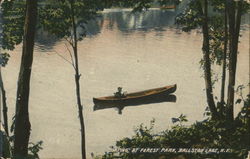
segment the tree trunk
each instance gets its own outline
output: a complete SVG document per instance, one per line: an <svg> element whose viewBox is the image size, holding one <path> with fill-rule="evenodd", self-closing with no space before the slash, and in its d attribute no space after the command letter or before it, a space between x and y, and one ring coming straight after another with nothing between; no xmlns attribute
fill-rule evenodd
<svg viewBox="0 0 250 159"><path fill-rule="evenodd" d="M250 83L248 89L248 94L247 101L248 99L247 111L246 115L247 119L246 118L247 122L247 133L248 143L247 141L249 150L250 148ZM250 59L250 51L249 53L249 61ZM249 66L249 71L250 69L250 64ZM250 73L249 75L249 80L250 78Z"/></svg>
<svg viewBox="0 0 250 159"><path fill-rule="evenodd" d="M81 75L79 74L78 61L78 56L77 47L74 47L74 51L75 65L76 66L75 71L75 77L76 91L77 101L79 117L81 129L81 147L82 155L82 159L86 159L86 154L85 137L85 128L83 114L83 107L81 103L80 86L80 77Z"/></svg>
<svg viewBox="0 0 250 159"><path fill-rule="evenodd" d="M229 71L229 76L228 91L228 95L226 111L226 117L228 121L233 121L234 119L234 95L236 70L237 59L238 47L239 35L241 20L242 5L242 1L237 2L238 4L238 8L236 11L236 7L235 4L237 3L232 0L230 0L228 5L229 25Z"/></svg>
<svg viewBox="0 0 250 159"><path fill-rule="evenodd" d="M227 14L227 3L225 0L225 4L224 21L224 47L223 56L222 73L221 90L221 97L219 105L220 106L219 111L220 111L219 113L222 118L224 116L225 108L225 99L224 101L225 93L225 87L226 71L226 62L227 54L228 38L228 28L227 24L228 20L226 19L228 19Z"/></svg>
<svg viewBox="0 0 250 159"><path fill-rule="evenodd" d="M36 25L37 13L37 1L35 0L27 0L26 3L26 14L24 28L23 46L21 63L20 68L18 83L16 105L15 125L14 132L14 157L17 158L27 158L28 150L28 146L30 134L30 129L31 127L29 119L29 109L28 107L29 101L30 81L32 65L33 59L34 41Z"/></svg>
<svg viewBox="0 0 250 159"><path fill-rule="evenodd" d="M213 93L211 77L211 71L210 52L210 46L209 39L208 20L208 1L206 0L204 0L204 14L200 5L200 11L203 15L204 18L202 26L203 36L203 45L202 49L203 51L204 69L205 83L206 89L207 101L210 111L211 111L212 119L218 119L218 112L217 112L214 100Z"/></svg>
<svg viewBox="0 0 250 159"><path fill-rule="evenodd" d="M77 33L77 27L75 21L75 16L73 4L74 4L74 0L71 0L71 5L72 19L73 37L73 50L74 54L75 68L75 76L76 92L76 96L78 108L79 117L81 130L81 147L82 159L86 159L86 153L85 136L85 128L83 114L83 107L81 101L80 83L80 77L81 75L79 74L78 57Z"/></svg>
<svg viewBox="0 0 250 159"><path fill-rule="evenodd" d="M0 85L1 89L0 87L2 94L2 99L3 111L2 109L3 113L3 117L4 129L7 136L9 136L8 120L8 115L7 111L8 113L7 101L6 103L7 97L6 99L6 94L4 86L2 77L1 68L0 69Z"/></svg>
<svg viewBox="0 0 250 159"><path fill-rule="evenodd" d="M249 150L250 148L250 84L249 86L249 90L248 99L247 97L248 102L246 114L246 118L247 132L247 136L246 134L247 138L248 142L247 141ZM250 56L250 51L249 53L249 58Z"/></svg>

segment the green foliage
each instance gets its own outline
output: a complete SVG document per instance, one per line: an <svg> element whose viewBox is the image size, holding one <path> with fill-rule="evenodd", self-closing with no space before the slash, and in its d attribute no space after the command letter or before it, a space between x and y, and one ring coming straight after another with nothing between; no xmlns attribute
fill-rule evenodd
<svg viewBox="0 0 250 159"><path fill-rule="evenodd" d="M11 156L11 149L9 139L5 132L1 131L0 130L0 134L2 137L2 149L3 147L2 152L3 153L1 157L6 158L10 158Z"/></svg>
<svg viewBox="0 0 250 159"><path fill-rule="evenodd" d="M221 0L208 0L210 7L212 7L214 11L214 13L213 14L209 13L208 18L209 29L210 51L210 59L212 63L215 63L221 65L223 58L223 52L225 33L224 27L225 27L224 23L225 1ZM202 1L198 0L192 0L187 7L184 12L177 15L176 20L176 24L180 26L181 26L182 30L186 32L188 32L194 29L200 28L202 26L204 18L203 16L202 9L203 11ZM242 14L246 14L250 7L250 4L244 1L243 4L243 9ZM205 61L200 61L201 65L203 65ZM237 9L237 7L236 2L234 2Z"/></svg>
<svg viewBox="0 0 250 159"><path fill-rule="evenodd" d="M221 65L223 60L224 42L225 38L224 25L224 17L220 16L213 16L210 21L210 26L209 24L210 32L210 56L211 62L215 63L219 65Z"/></svg>
<svg viewBox="0 0 250 159"><path fill-rule="evenodd" d="M214 11L218 12L223 13L225 9L225 1L223 0L210 0L210 2L213 7L213 11Z"/></svg>
<svg viewBox="0 0 250 159"><path fill-rule="evenodd" d="M0 53L0 64L2 67L6 66L10 57L11 56L7 53Z"/></svg>
<svg viewBox="0 0 250 159"><path fill-rule="evenodd" d="M43 142L41 141L40 141L36 143L29 143L28 151L29 151L28 159L39 159L39 154L38 156L39 151L43 149L42 146Z"/></svg>
<svg viewBox="0 0 250 159"><path fill-rule="evenodd" d="M243 107L242 107L240 112L238 113L237 118L239 120L247 124L248 120L250 120L249 118L250 112L250 94L248 94L245 98L243 95L243 91L245 87L244 85L239 85L236 90L236 92L239 96L240 97L236 100L235 104L238 104L236 105L243 103Z"/></svg>
<svg viewBox="0 0 250 159"><path fill-rule="evenodd" d="M181 114L178 118L172 118L172 123L175 123L179 122L181 126L183 122L187 122L188 121L186 115Z"/></svg>
<svg viewBox="0 0 250 159"><path fill-rule="evenodd" d="M24 1L11 0L5 1L3 1L1 5L2 19L2 30L3 30L1 38L2 47L3 49L12 50L15 48L15 45L21 44L23 36L23 31L25 12L25 5Z"/></svg>
<svg viewBox="0 0 250 159"><path fill-rule="evenodd" d="M105 7L107 8L114 7L129 8L133 8L134 13L135 12L139 11L146 10L151 6L154 1L155 0L105 0Z"/></svg>
<svg viewBox="0 0 250 159"><path fill-rule="evenodd" d="M159 4L162 6L167 5L178 5L180 2L180 0L159 0Z"/></svg>
<svg viewBox="0 0 250 159"><path fill-rule="evenodd" d="M250 150L249 144L247 139L250 135L247 129L246 123L241 120L236 119L235 123L229 125L226 121L220 121L206 120L199 122L197 122L189 126L185 126L181 124L174 125L169 129L162 132L157 135L152 133L154 120L151 124L149 128L142 124L135 130L135 135L130 138L125 138L120 140L116 142L116 147L112 147L113 151L105 154L101 157L104 159L120 158L127 159L156 159L165 158L172 159L181 155L181 156L185 158L200 159L208 157L209 158L215 159L219 158L224 159L240 159L246 156L248 150ZM192 153L139 153L141 152L133 153L131 148L176 148L174 149L183 148L205 148L228 149L232 149L232 152L228 153L222 153L218 154L214 153L206 154ZM187 121L186 116L181 114L180 117L175 119L177 119L180 121ZM117 151L122 149L127 149L127 152Z"/></svg>
<svg viewBox="0 0 250 159"><path fill-rule="evenodd" d="M209 12L207 16L208 16L208 22L207 20L209 30L208 31L209 45L207 46L209 49L209 63L212 64L222 65L224 61L224 55L225 57L225 66L227 66L227 51L224 50L225 41L228 41L225 36L225 1L219 0L208 0L209 6L213 8L213 13ZM204 17L203 13L204 7L203 1L198 0L194 1L194 0L189 3L189 4L185 11L177 16L176 19L176 23L180 26L181 26L183 31L188 32L194 29L201 28L204 23ZM211 78L212 86L219 80L211 71ZM205 65L204 66L205 62L204 56L200 61L200 65L202 69L206 70ZM218 103L221 104L223 103Z"/></svg>
<svg viewBox="0 0 250 159"><path fill-rule="evenodd" d="M4 134L4 154L3 154L5 158L13 158L12 153L13 155L14 148L13 143L14 145L14 135L9 137L4 133L2 132L0 132ZM39 159L39 155L38 155L40 151L40 150L44 149L42 147L43 141L40 141L36 143L31 142L30 144L29 142L28 151L28 155L27 159Z"/></svg>
<svg viewBox="0 0 250 159"><path fill-rule="evenodd" d="M124 140L118 141L117 140L117 144L116 145L122 148L130 148L131 145L137 145L141 147L145 147L154 146L154 141L153 143L154 137L154 135L152 135L152 132L155 122L154 118L150 123L150 127L148 127L143 124L142 124L137 128L135 130L135 137L134 135L131 139L127 138L122 139Z"/></svg>
<svg viewBox="0 0 250 159"><path fill-rule="evenodd" d="M194 0L190 2L188 6L183 13L180 13L176 18L176 24L180 26L181 26L183 31L188 32L194 29L195 29L199 28L202 24L204 19L200 2L198 1L194 1Z"/></svg>
<svg viewBox="0 0 250 159"><path fill-rule="evenodd" d="M98 4L99 0L73 0L75 1L69 0L47 0L47 2L44 6L39 8L39 20L44 29L55 35L60 38L72 38L72 29L73 31L72 25L73 17L75 20L75 22L77 26L78 32L77 40L82 40L82 38L86 36L86 25L88 21L95 18L97 14L97 11L103 9Z"/></svg>
<svg viewBox="0 0 250 159"><path fill-rule="evenodd" d="M133 8L133 12L141 11L144 10L148 10L146 9L150 8L151 4L153 1L154 0L129 0L131 4L131 5L135 6Z"/></svg>
<svg viewBox="0 0 250 159"><path fill-rule="evenodd" d="M1 43L1 48L4 50L12 50L14 49L16 45L20 44L22 42L23 34L24 19L25 11L25 5L24 1L10 0L6 1L1 2L1 28L2 30L0 38ZM3 52L5 53L0 53L0 65L4 67L7 64L10 57L9 53Z"/></svg>
<svg viewBox="0 0 250 159"><path fill-rule="evenodd" d="M209 22L209 37L210 45L209 49L210 53L210 60L211 64L213 64L222 65L222 64L224 57L224 42L225 38L224 21L224 17L219 15L215 15L217 16L212 16ZM204 68L204 59L201 59L200 64L201 68L205 69ZM228 59L228 54L226 54L226 59ZM214 79L215 81L213 82L215 82L219 79Z"/></svg>

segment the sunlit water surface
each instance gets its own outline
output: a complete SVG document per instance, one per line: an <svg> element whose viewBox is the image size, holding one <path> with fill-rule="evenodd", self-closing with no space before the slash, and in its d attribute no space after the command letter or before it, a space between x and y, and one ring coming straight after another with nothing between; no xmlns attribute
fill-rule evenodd
<svg viewBox="0 0 250 159"><path fill-rule="evenodd" d="M199 30L195 30L190 33L184 33L173 26L175 12L154 10L132 16L128 11L117 11L107 10L97 22L92 22L89 26L89 36L79 43L79 60L80 64L82 100L84 105L84 113L86 128L86 139L88 157L92 151L96 155L109 150L109 146L114 145L116 141L124 137L132 136L136 127L142 123L149 124L150 120L155 119L155 133L171 127L171 117L177 117L181 114L185 114L190 123L204 119L203 113L206 106L204 87L205 84L199 62L202 57L201 47L202 43L202 37ZM44 142L43 149L40 154L42 158L67 158L80 157L80 129L75 95L74 74L72 66L57 54L59 54L70 61L70 57L66 48L65 42L56 40L45 33L38 33L32 72L30 104L30 112L32 128L31 139L34 142L41 140ZM174 94L178 97L176 103L163 103L126 107L120 116L115 109L93 111L93 105L92 98L101 96L112 95L116 90L118 86L122 86L126 91L130 92L164 86L177 83L177 90ZM14 111L17 80L20 63L21 45L11 55L9 63L3 70L3 75L7 91L10 116L12 116ZM239 54L236 86L240 84L247 84L249 75L249 29L245 27L241 34L239 49ZM220 80L220 68L215 68L215 72ZM244 25L248 23L246 15L243 20ZM217 89L215 93L219 98Z"/></svg>

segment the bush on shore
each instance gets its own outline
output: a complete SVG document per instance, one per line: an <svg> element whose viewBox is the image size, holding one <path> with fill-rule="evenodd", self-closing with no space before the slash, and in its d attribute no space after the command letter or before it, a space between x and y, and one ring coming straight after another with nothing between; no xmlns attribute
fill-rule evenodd
<svg viewBox="0 0 250 159"><path fill-rule="evenodd" d="M246 113L249 108L250 101L248 95L248 99L244 101L244 105L241 111L238 115L233 123L229 123L225 120L217 120L219 121L212 120L208 117L206 120L194 123L188 126L184 124L187 120L185 115L181 115L180 117L171 119L174 124L171 128L157 134L153 134L153 130L155 121L153 119L148 127L142 124L135 130L135 134L130 138L127 137L117 141L115 146L111 147L112 151L106 153L102 156L96 158L109 159L117 158L128 159L206 159L247 159L247 154L250 149L250 143L249 120ZM219 150L226 149L230 152L220 153L185 153L181 152L179 153L167 152L147 153L138 151L133 153L132 148L170 148L177 149L181 148L192 149L208 149L213 148ZM127 150L126 152L119 150Z"/></svg>

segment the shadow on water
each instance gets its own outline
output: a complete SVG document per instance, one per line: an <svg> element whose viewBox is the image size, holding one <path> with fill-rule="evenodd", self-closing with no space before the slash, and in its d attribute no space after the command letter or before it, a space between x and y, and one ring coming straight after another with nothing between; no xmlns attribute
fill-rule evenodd
<svg viewBox="0 0 250 159"><path fill-rule="evenodd" d="M122 114L122 110L126 107L133 106L146 106L147 104L151 104L167 102L176 102L177 98L175 95L170 94L167 95L157 96L149 98L144 98L144 99L131 102L126 102L112 103L105 103L99 102L101 103L95 103L93 110L95 111L105 109L115 108L118 109L118 113L121 114Z"/></svg>
<svg viewBox="0 0 250 159"><path fill-rule="evenodd" d="M35 47L37 48L34 48L40 51L43 52L51 51L58 41L60 41L60 39L56 38L58 37L52 35L45 31L41 29L38 29L36 32L36 42L35 40L36 44Z"/></svg>
<svg viewBox="0 0 250 159"><path fill-rule="evenodd" d="M36 32L36 49L37 49L42 52L52 51L54 46L59 42L63 40L64 39L60 39L44 30L40 28ZM101 32L101 29L103 25L103 19L102 17L98 17L97 20L93 20L89 21L87 25L85 25L86 31L86 38L95 36ZM79 26L78 30L78 34L83 34L84 30L82 30Z"/></svg>

